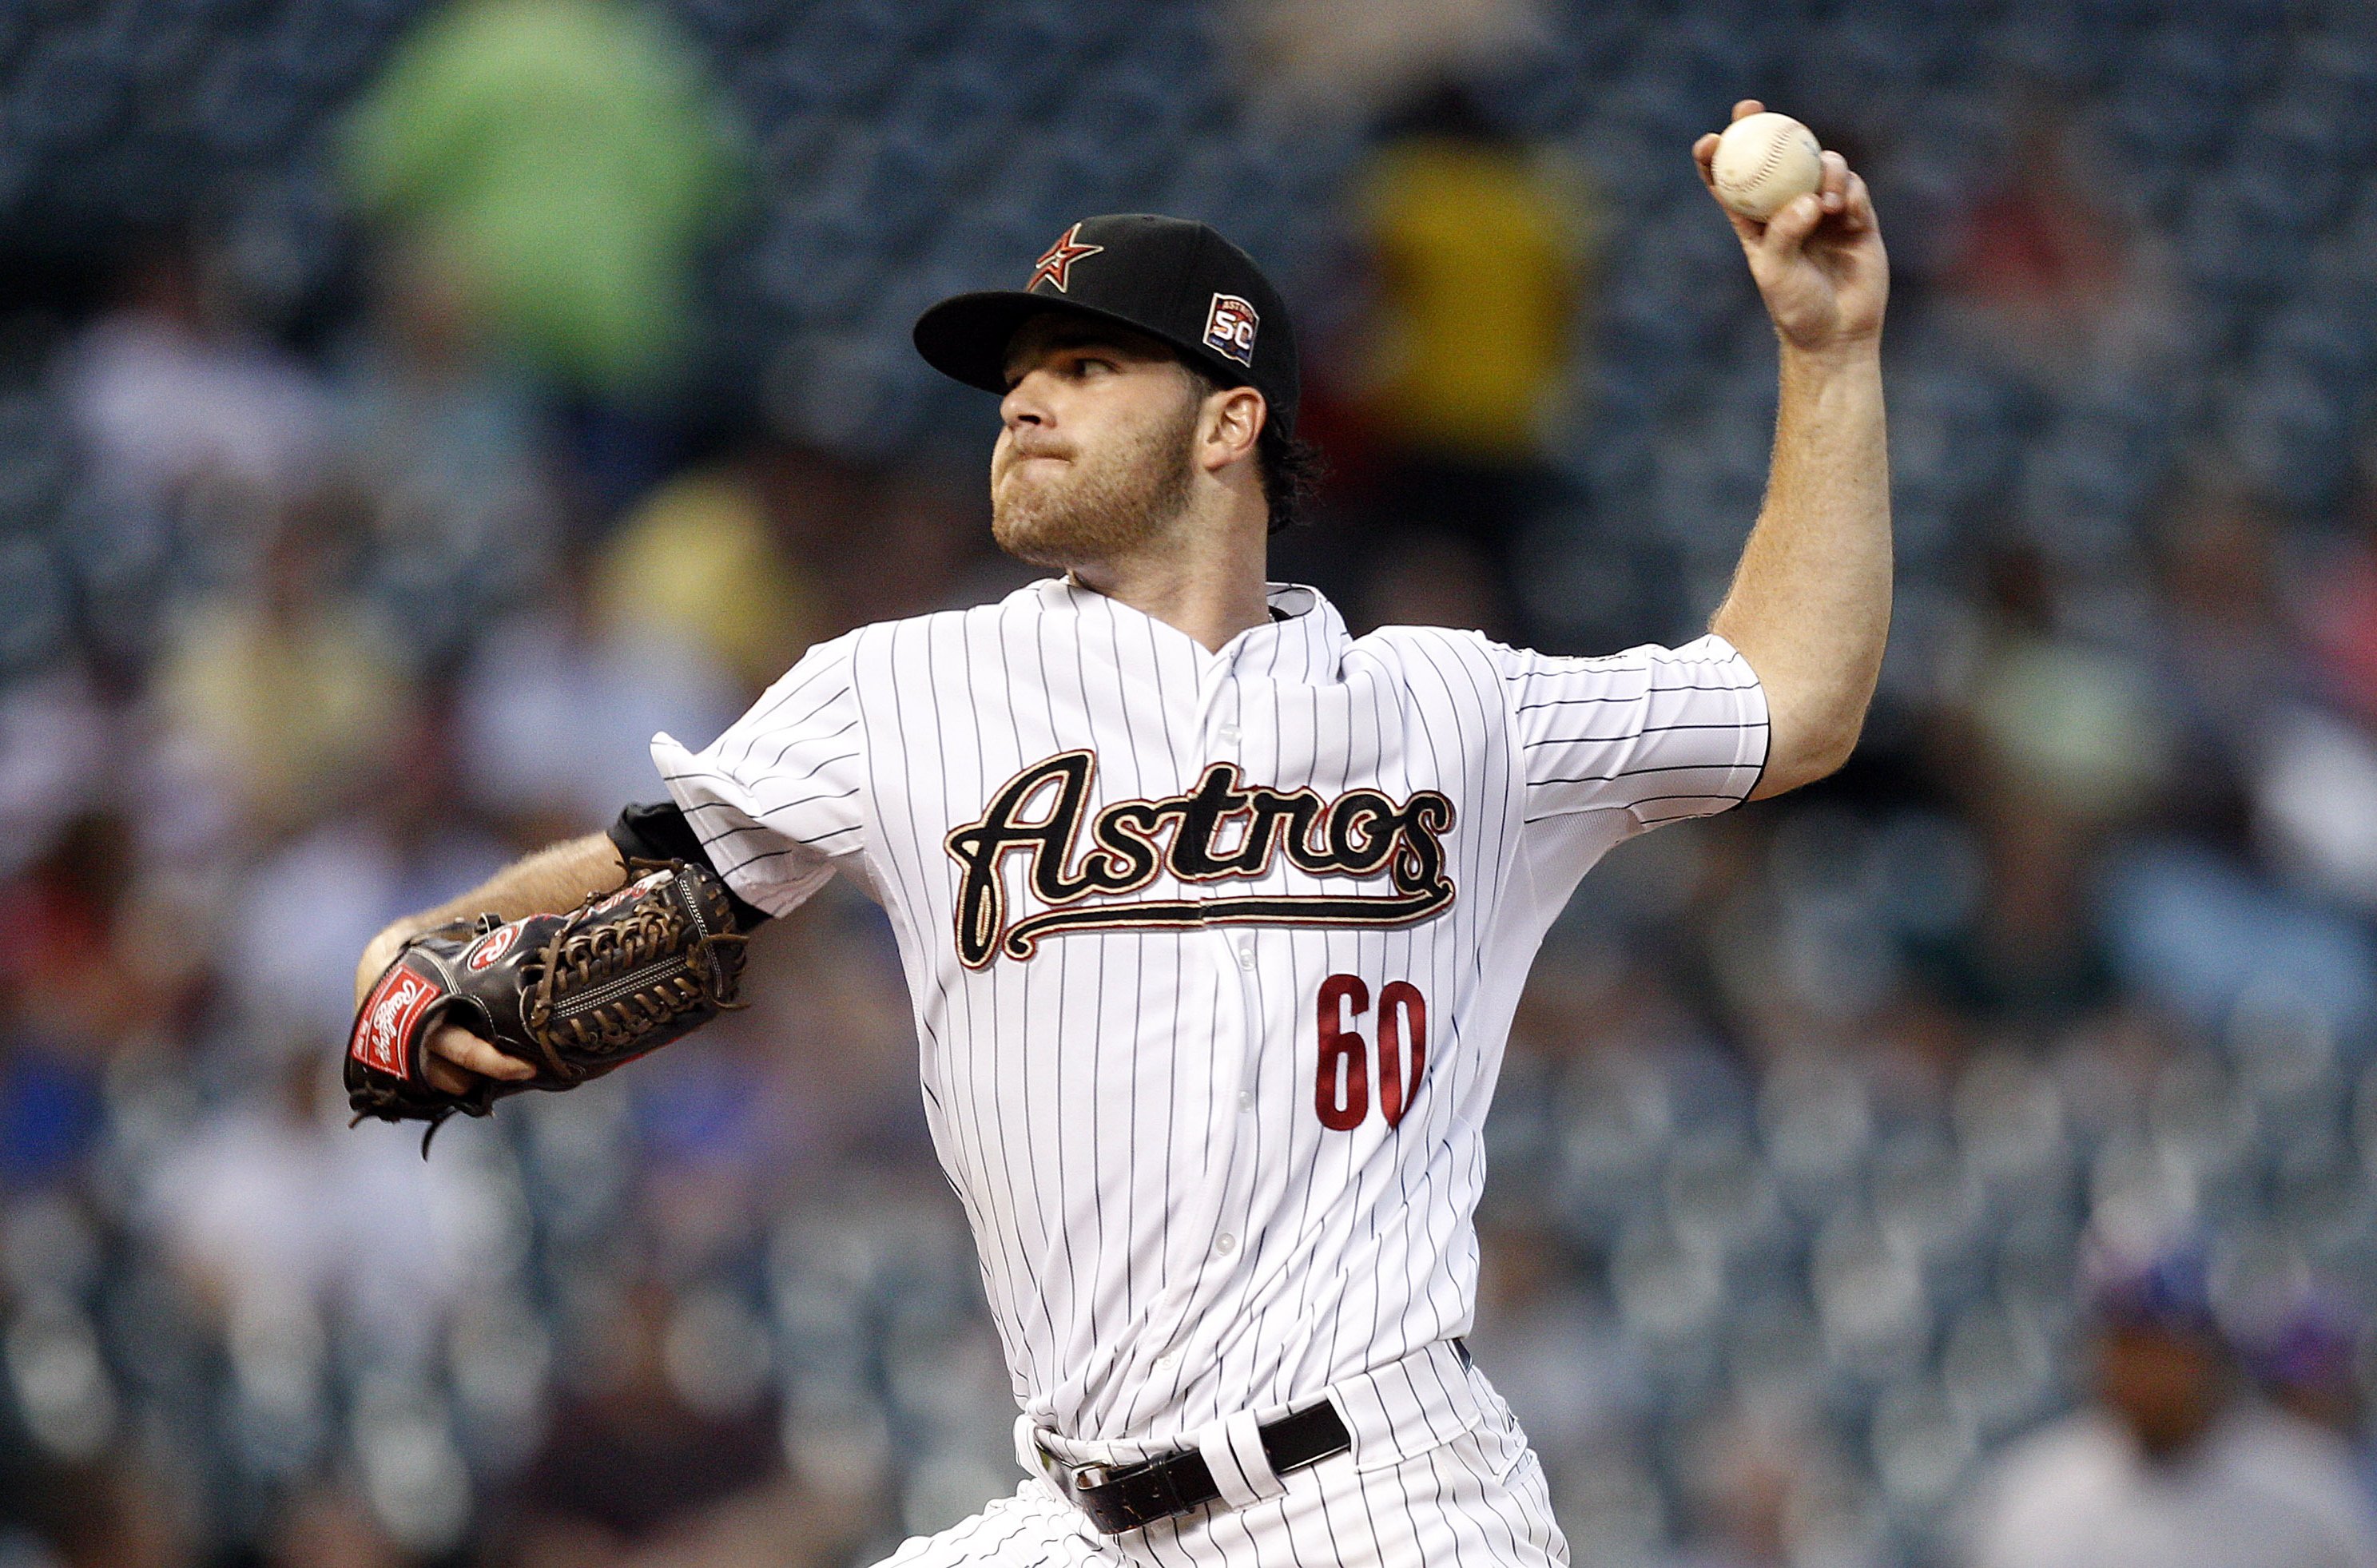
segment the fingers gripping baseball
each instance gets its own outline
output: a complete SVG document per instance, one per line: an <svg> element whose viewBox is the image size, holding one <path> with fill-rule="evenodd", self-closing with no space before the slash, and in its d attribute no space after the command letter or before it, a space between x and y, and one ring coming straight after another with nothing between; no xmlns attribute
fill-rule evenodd
<svg viewBox="0 0 2377 1568"><path fill-rule="evenodd" d="M1868 187L1837 152L1826 151L1808 165L1805 152L1786 145L1753 166L1765 177L1750 192L1724 181L1718 165L1723 137L1708 134L1694 143L1693 155L1699 172L1732 224L1777 331L1791 347L1815 351L1869 341L1879 336L1887 293L1887 263ZM1794 123L1765 113L1760 101L1747 99L1733 106L1736 124L1760 116L1755 125L1744 125L1737 136L1775 137L1774 122L1801 137L1807 134ZM1737 165L1743 148L1728 150ZM1783 194L1798 182L1798 194Z"/></svg>

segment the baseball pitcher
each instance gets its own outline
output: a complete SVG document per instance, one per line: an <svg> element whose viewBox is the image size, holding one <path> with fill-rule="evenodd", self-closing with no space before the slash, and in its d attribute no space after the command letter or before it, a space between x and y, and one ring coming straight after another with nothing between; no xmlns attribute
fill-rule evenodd
<svg viewBox="0 0 2377 1568"><path fill-rule="evenodd" d="M1864 183L1828 152L1820 187L1761 221L1730 217L1779 338L1781 400L1769 490L1728 594L1703 637L1589 659L1543 657L1462 631L1393 626L1357 639L1311 588L1266 582L1266 538L1295 500L1298 353L1285 305L1249 258L1204 225L1136 214L1075 222L1033 266L1024 288L946 300L915 324L915 346L935 367L1002 399L990 474L997 544L1054 575L992 605L866 627L817 647L708 746L653 741L665 802L628 807L610 831L536 853L448 907L390 928L364 957L347 1075L358 1113L429 1120L608 1070L734 1004L745 935L844 874L884 906L914 1003L930 1132L971 1223L1019 1405L1020 1490L961 1526L903 1547L896 1564L1531 1564L1567 1561L1539 1467L1503 1401L1468 1355L1484 1125L1508 1027L1539 940L1583 873L1616 843L1655 826L1786 791L1838 768L1855 743L1884 648L1891 564L1880 350L1887 263Z"/></svg>

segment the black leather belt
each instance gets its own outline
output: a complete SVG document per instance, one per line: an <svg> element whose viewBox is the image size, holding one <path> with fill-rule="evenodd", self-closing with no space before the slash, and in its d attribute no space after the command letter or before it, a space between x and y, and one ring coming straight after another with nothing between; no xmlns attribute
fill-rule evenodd
<svg viewBox="0 0 2377 1568"><path fill-rule="evenodd" d="M1072 1467L1052 1458L1061 1491L1088 1515L1100 1533L1115 1536L1200 1507L1222 1496L1202 1453L1193 1450L1121 1467L1096 1466ZM1274 1473L1284 1476L1351 1449L1351 1436L1332 1403L1324 1401L1257 1428L1258 1438Z"/></svg>

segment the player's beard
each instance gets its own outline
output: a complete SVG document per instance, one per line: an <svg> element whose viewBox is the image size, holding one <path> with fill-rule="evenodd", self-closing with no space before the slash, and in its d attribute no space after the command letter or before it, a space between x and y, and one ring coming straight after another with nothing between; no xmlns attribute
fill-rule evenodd
<svg viewBox="0 0 2377 1568"><path fill-rule="evenodd" d="M1069 460L1051 477L1034 475L1027 483L1011 481L1010 471L1019 459L1010 449L1005 467L993 470L993 537L1004 551L1029 564L1060 570L1116 558L1156 540L1178 520L1188 506L1192 477L1191 458L1200 405L1189 398L1177 416L1156 421L1117 438L1109 450L1091 450L1076 445Z"/></svg>

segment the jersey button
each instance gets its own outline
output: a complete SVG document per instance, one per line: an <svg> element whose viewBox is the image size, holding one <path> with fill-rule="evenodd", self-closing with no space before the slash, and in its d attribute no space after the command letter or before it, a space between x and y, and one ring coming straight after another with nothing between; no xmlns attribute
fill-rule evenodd
<svg viewBox="0 0 2377 1568"><path fill-rule="evenodd" d="M1216 1253L1226 1255L1234 1252L1236 1245L1236 1240L1233 1234L1225 1233L1218 1238L1215 1246Z"/></svg>
<svg viewBox="0 0 2377 1568"><path fill-rule="evenodd" d="M1217 731L1219 739L1224 743L1235 744L1240 740L1240 730L1234 724L1224 724Z"/></svg>
<svg viewBox="0 0 2377 1568"><path fill-rule="evenodd" d="M1255 966L1255 956L1251 946L1243 944L1236 949L1236 956L1239 967L1244 970L1251 971Z"/></svg>
<svg viewBox="0 0 2377 1568"><path fill-rule="evenodd" d="M1254 1096L1251 1090L1241 1090L1238 1096L1238 1105L1243 1110L1250 1110L1254 1103Z"/></svg>

